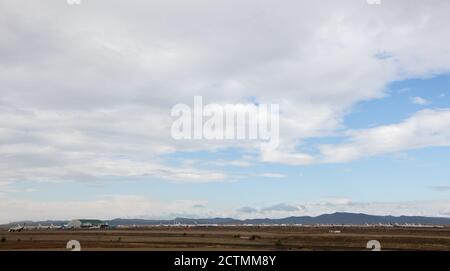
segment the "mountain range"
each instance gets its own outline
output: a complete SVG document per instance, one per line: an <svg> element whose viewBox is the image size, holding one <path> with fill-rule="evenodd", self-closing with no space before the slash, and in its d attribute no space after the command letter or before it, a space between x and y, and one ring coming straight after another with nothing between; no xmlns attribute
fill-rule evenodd
<svg viewBox="0 0 450 271"><path fill-rule="evenodd" d="M264 224L272 225L277 224L301 224L305 225L326 224L353 225L376 224L413 224L436 225L450 225L450 218L442 217L407 216L380 216L357 213L351 213L337 212L332 214L325 214L314 217L308 216L297 216L275 219L268 218L254 219L244 219L244 220L229 218L201 218L197 219L191 218L177 218L169 220L135 219L125 219L119 218L105 221L111 226L126 225L149 225L172 224L181 224L194 225L199 224L208 225L216 224L220 225L241 224L259 225ZM59 225L66 224L68 221L57 220L59 221L46 220L48 221L23 221L15 222L4 225L7 226L19 224L34 225L42 224L43 225L51 225L49 224Z"/></svg>

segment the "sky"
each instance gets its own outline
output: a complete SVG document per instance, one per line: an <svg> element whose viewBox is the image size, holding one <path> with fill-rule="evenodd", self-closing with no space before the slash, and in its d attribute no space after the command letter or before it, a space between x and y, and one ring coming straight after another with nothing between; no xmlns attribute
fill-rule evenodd
<svg viewBox="0 0 450 271"><path fill-rule="evenodd" d="M301 216L337 212L357 212L380 215L417 215L450 217L450 27L450 0L383 0L377 5L365 0L272 1L264 0L187 0L122 1L116 0L46 1L2 0L0 6L0 223L23 220L90 218L108 219L119 218L231 217L245 218ZM228 104L264 103L280 105L279 147L265 152L253 141L231 140L175 140L171 135L172 107L180 103L192 105L195 96L202 96L205 103Z"/></svg>

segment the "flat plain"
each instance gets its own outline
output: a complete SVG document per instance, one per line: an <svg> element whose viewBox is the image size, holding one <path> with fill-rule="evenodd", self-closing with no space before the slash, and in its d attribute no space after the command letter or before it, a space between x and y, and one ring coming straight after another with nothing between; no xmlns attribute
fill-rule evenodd
<svg viewBox="0 0 450 271"><path fill-rule="evenodd" d="M289 227L260 227L256 226L246 227L156 227L129 229L92 230L27 230L19 232L9 232L4 229L0 229L0 250L67 250L66 245L69 240L79 240L82 250L171 250L175 251L202 250L285 250L289 251L304 250L324 251L337 250L367 250L366 245L369 240L376 240L380 242L382 250L411 250L450 251L450 227L438 228L393 228L371 227Z"/></svg>

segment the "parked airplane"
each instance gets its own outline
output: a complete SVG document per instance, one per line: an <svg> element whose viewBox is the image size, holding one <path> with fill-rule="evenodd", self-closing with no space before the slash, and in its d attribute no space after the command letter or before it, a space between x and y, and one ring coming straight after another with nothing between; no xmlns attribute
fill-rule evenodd
<svg viewBox="0 0 450 271"><path fill-rule="evenodd" d="M46 230L50 229L50 226L44 226L40 224L38 224L37 229L40 230Z"/></svg>
<svg viewBox="0 0 450 271"><path fill-rule="evenodd" d="M24 226L20 226L19 223L16 227L12 227L7 231L12 232L19 232L23 230L24 228Z"/></svg>
<svg viewBox="0 0 450 271"><path fill-rule="evenodd" d="M56 226L52 224L48 227L53 230L58 230L63 228L63 226Z"/></svg>

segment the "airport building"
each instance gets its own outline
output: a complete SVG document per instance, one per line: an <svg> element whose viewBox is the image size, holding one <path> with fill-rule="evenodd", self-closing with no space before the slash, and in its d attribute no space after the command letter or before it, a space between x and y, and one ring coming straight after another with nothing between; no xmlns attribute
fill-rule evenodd
<svg viewBox="0 0 450 271"><path fill-rule="evenodd" d="M108 228L108 224L100 220L86 219L73 219L75 220L71 220L68 224L67 227L73 229L91 228L95 228L104 229Z"/></svg>

